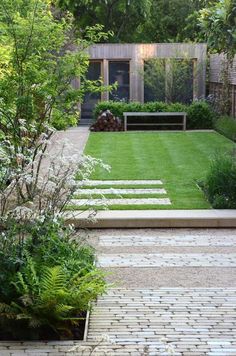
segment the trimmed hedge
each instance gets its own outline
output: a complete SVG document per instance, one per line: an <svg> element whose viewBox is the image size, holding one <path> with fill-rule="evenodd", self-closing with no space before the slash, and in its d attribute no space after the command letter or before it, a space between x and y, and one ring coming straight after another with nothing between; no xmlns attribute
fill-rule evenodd
<svg viewBox="0 0 236 356"><path fill-rule="evenodd" d="M226 137L234 141L236 141L236 119L232 118L234 117L225 116L221 116L215 123L215 129L220 133Z"/></svg>
<svg viewBox="0 0 236 356"><path fill-rule="evenodd" d="M209 104L204 101L198 101L194 102L190 105L186 105L179 103L173 103L169 104L164 102L149 102L144 104L137 102L132 102L128 103L108 101L109 102L101 102L96 105L94 112L94 117L97 118L101 111L110 110L113 115L123 119L123 112L187 112L187 129L213 129L213 122L215 114L213 110Z"/></svg>

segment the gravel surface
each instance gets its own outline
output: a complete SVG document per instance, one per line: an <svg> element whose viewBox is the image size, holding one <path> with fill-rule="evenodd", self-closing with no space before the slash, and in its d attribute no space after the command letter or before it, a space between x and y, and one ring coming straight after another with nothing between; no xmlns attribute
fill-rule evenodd
<svg viewBox="0 0 236 356"><path fill-rule="evenodd" d="M174 267L146 268L126 268L104 268L103 270L109 273L107 276L107 281L111 283L115 283L115 286L119 287L134 288L149 288L172 287L183 287L187 288L202 287L210 288L221 287L230 288L228 287L236 288L236 268L203 268L199 267L195 268L187 267Z"/></svg>
<svg viewBox="0 0 236 356"><path fill-rule="evenodd" d="M96 249L98 254L107 254L107 255L120 253L133 254L148 254L157 253L166 254L170 253L187 254L201 253L216 254L235 254L236 250L236 229L99 229L88 231L89 241ZM148 288L171 287L236 287L236 268L229 267L152 267L152 268L135 266L135 268L131 267L102 268L108 273L107 280L114 283L118 286L130 288ZM120 237L127 237L126 246L103 246L99 244L99 239L104 236L111 237L115 245ZM137 236L142 245L150 236L151 246L141 246L135 243ZM163 239L165 239L161 246L154 243L152 237ZM198 245L198 241L203 244L205 238L209 241L209 245ZM218 246L219 243L228 241L228 246ZM189 241L195 245L188 246ZM173 245L169 242L173 240ZM130 247L128 244L130 239Z"/></svg>

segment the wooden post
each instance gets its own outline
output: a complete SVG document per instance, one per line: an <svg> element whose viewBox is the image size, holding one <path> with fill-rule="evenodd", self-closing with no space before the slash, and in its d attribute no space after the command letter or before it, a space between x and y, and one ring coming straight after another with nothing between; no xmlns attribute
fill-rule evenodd
<svg viewBox="0 0 236 356"><path fill-rule="evenodd" d="M103 63L102 68L102 73L104 84L104 85L108 86L109 84L109 63L107 59L104 59L102 65ZM109 99L109 92L107 91L102 93L102 101L108 101Z"/></svg>
<svg viewBox="0 0 236 356"><path fill-rule="evenodd" d="M127 116L125 112L124 115L124 131L127 131Z"/></svg>
<svg viewBox="0 0 236 356"><path fill-rule="evenodd" d="M166 102L170 102L172 98L171 99L172 93L172 83L173 79L172 66L170 58L167 58L165 61L165 100Z"/></svg>
<svg viewBox="0 0 236 356"><path fill-rule="evenodd" d="M186 114L184 114L183 123L183 130L186 131Z"/></svg>

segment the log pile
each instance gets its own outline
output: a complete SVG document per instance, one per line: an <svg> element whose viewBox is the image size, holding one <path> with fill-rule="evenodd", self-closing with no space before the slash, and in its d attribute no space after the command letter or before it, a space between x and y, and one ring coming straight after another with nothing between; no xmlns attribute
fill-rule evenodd
<svg viewBox="0 0 236 356"><path fill-rule="evenodd" d="M124 126L122 122L119 118L114 116L109 110L108 110L101 112L96 121L96 122L91 125L90 128L91 131L122 131L124 130Z"/></svg>

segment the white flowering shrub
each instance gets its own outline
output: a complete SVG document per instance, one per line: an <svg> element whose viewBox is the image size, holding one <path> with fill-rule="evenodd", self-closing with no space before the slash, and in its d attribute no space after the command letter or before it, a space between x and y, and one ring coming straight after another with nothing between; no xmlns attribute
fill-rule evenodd
<svg viewBox="0 0 236 356"><path fill-rule="evenodd" d="M85 182L90 177L97 165L109 171L109 166L105 165L102 161L89 156L81 155L81 151L76 151L74 147L68 141L60 142L50 147L50 143L47 138L43 138L41 145L41 149L34 155L34 159L30 161L25 171L14 169L11 173L11 179L8 178L11 183L7 186L7 182L3 182L6 178L6 174L1 178L2 184L0 184L0 199L1 215L2 219L11 216L18 220L33 219L44 216L56 216L60 215L75 191L77 186L76 182L78 178Z"/></svg>

